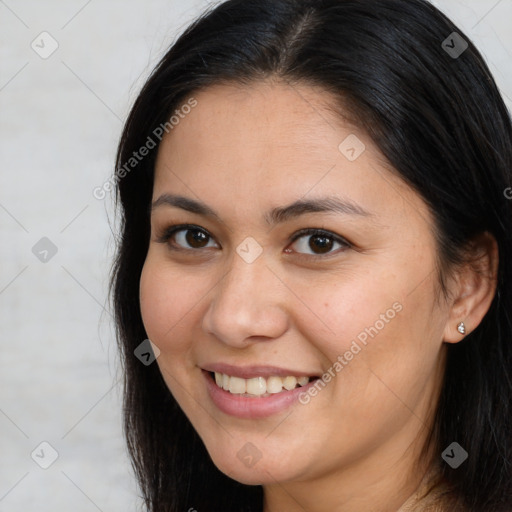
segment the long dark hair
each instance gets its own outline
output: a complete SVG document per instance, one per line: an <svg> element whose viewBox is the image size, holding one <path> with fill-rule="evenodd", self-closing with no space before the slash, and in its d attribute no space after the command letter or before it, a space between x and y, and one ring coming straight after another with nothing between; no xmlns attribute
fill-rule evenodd
<svg viewBox="0 0 512 512"><path fill-rule="evenodd" d="M214 84L234 82L244 84L274 76L287 82L316 85L333 94L380 149L398 175L420 195L432 211L438 248L440 289L444 291L444 279L454 264L465 262L464 249L473 237L487 230L498 242L500 260L495 298L482 323L461 342L447 346L446 372L430 440L438 455L455 440L470 456L457 470L441 463L443 480L452 486L458 505L471 512L510 512L512 505L512 374L512 202L505 197L512 191L512 130L510 116L486 64L468 37L432 5L423 0L229 0L203 14L175 42L152 73L133 106L119 144L115 177L122 225L112 284L117 330L125 370L124 397L125 435L147 509L153 512L196 510L201 511L262 511L262 487L242 485L223 474L213 465L200 438L170 393L156 364L145 366L134 355L134 350L146 337L139 304L139 281L149 242L150 228L149 207L152 193L156 148L132 167L126 167L134 153L156 136L172 114L197 91Z"/></svg>

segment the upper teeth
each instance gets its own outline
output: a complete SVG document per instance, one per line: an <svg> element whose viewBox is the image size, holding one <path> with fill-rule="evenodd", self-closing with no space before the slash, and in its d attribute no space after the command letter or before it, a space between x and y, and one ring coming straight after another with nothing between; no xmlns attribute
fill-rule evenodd
<svg viewBox="0 0 512 512"><path fill-rule="evenodd" d="M227 391L234 394L246 394L258 396L280 393L283 389L288 390L294 389L297 385L302 386L306 385L310 381L309 377L300 377L288 376L284 378L277 376L272 376L268 378L258 377L246 379L215 372L215 381L218 386Z"/></svg>

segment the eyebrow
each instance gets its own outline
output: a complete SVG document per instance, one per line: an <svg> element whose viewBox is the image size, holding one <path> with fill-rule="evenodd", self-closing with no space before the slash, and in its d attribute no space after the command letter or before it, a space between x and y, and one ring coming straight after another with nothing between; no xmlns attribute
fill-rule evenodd
<svg viewBox="0 0 512 512"><path fill-rule="evenodd" d="M322 212L361 216L371 216L373 215L360 206L352 202L334 197L322 197L308 200L301 199L282 207L278 207L274 208L265 214L264 218L268 225L272 225L279 224L308 213L313 213ZM169 194L163 194L152 203L150 208L151 212L160 207L165 206L180 208L189 212L221 220L217 212L205 204L199 201L179 195Z"/></svg>

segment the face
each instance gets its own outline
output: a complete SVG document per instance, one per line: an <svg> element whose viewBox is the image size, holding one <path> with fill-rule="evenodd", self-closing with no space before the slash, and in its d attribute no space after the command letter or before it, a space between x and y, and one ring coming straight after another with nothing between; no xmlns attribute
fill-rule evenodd
<svg viewBox="0 0 512 512"><path fill-rule="evenodd" d="M249 86L215 86L194 95L197 105L162 139L155 170L150 246L141 276L140 304L147 335L160 350L157 362L170 391L192 423L219 469L243 483L264 484L313 480L377 462L383 467L396 467L397 461L416 454L439 386L442 362L442 337L448 314L437 300L436 252L431 217L422 199L387 168L382 156L366 135L333 112L334 101L326 92L309 86L264 82Z"/></svg>

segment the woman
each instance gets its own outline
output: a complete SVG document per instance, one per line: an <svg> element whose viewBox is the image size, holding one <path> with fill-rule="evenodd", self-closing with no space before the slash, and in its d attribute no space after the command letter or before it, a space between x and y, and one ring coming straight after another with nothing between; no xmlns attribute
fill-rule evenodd
<svg viewBox="0 0 512 512"><path fill-rule="evenodd" d="M512 161L511 120L485 62L466 36L433 6L422 0L229 0L197 19L169 50L144 86L128 118L118 151L116 175L123 223L113 282L118 333L125 369L125 432L147 509L153 511L426 511L506 512L512 510L511 396L512 224L510 194Z"/></svg>

